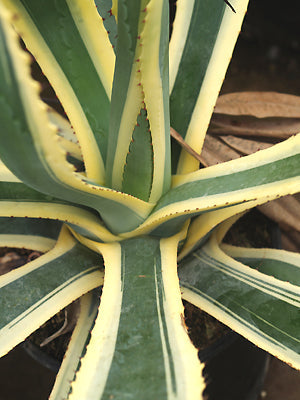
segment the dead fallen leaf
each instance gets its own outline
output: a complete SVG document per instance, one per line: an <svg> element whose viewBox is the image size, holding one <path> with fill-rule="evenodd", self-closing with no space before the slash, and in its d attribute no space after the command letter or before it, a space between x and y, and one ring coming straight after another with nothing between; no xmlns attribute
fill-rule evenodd
<svg viewBox="0 0 300 400"><path fill-rule="evenodd" d="M254 139L257 138L264 138L275 143L281 140L287 139L291 136L300 132L300 118L281 118L277 117L261 118L262 119L251 116L229 115L214 113L208 131L212 135L232 135L240 137L250 137Z"/></svg>
<svg viewBox="0 0 300 400"><path fill-rule="evenodd" d="M183 148L196 159L200 162L202 162L202 159L200 155L186 143L182 136L174 129L171 126L170 131L171 136L181 145L182 149Z"/></svg>
<svg viewBox="0 0 300 400"><path fill-rule="evenodd" d="M251 139L241 138L231 135L223 135L225 136L220 136L220 139L229 146L233 149L239 152L244 155L248 155L267 148L273 145L272 144L272 143L254 140Z"/></svg>
<svg viewBox="0 0 300 400"><path fill-rule="evenodd" d="M300 232L296 231L291 231L287 232L282 232L281 235L282 248L286 250L296 252L298 253L300 250Z"/></svg>
<svg viewBox="0 0 300 400"><path fill-rule="evenodd" d="M286 250L300 252L300 202L297 197L297 195L292 196L285 196L281 198L268 203L262 205L257 208L269 218L276 222L281 230L282 248Z"/></svg>
<svg viewBox="0 0 300 400"><path fill-rule="evenodd" d="M291 230L295 230L300 232L300 202L293 196L286 196L281 198L265 204L259 207L260 211L264 213L266 216L275 221L280 225L280 227L286 231Z"/></svg>
<svg viewBox="0 0 300 400"><path fill-rule="evenodd" d="M219 97L214 111L215 113L231 115L248 115L255 116L256 118L279 117L300 118L300 97L295 95L286 94L274 92L237 92L223 95Z"/></svg>
<svg viewBox="0 0 300 400"><path fill-rule="evenodd" d="M200 156L191 149L177 132L171 129L171 134L181 145L187 151L202 163L205 167L227 161L265 149L283 140L300 131L300 97L272 92L243 92L224 95L219 97L208 132L205 139L203 148ZM281 198L258 207L260 211L278 224L282 232L282 244L284 249L294 251L300 251L300 198L296 195Z"/></svg>
<svg viewBox="0 0 300 400"><path fill-rule="evenodd" d="M203 148L201 155L202 159L203 166L209 166L237 158L241 156L241 153L238 152L230 147L221 140L210 135L206 135Z"/></svg>

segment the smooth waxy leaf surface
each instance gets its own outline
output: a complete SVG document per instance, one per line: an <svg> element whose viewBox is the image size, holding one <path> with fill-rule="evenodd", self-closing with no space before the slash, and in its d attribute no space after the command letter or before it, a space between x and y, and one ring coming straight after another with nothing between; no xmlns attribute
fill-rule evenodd
<svg viewBox="0 0 300 400"><path fill-rule="evenodd" d="M241 28L248 1L230 1L237 13L235 13L222 1L217 0L209 1L198 1L178 0L177 9L170 45L170 85L171 89L170 104L171 125L197 153L201 152L203 141L224 76L229 63L234 46ZM179 146L172 142L172 167L174 172L181 173L190 172L197 169L199 164L194 158L184 151L180 152Z"/></svg>
<svg viewBox="0 0 300 400"><path fill-rule="evenodd" d="M259 249L243 248L223 244L221 247L224 252L236 260L262 273L276 278L284 282L288 282L296 286L300 286L300 259L299 254L275 249Z"/></svg>
<svg viewBox="0 0 300 400"><path fill-rule="evenodd" d="M189 340L182 322L183 309L178 282L176 260L176 250L179 237L162 240L146 237L133 239L116 244L100 245L105 261L105 278L99 313L84 357L81 361L81 366L72 385L70 400L86 398L93 399L106 399L112 396L116 399L131 398L158 399L191 399L200 398L204 387L201 376L201 370L196 351ZM145 387L145 381L150 383Z"/></svg>
<svg viewBox="0 0 300 400"><path fill-rule="evenodd" d="M19 47L16 36L11 27L3 20L1 35L2 46L5 50L0 67L0 77L2 90L0 95L1 111L1 116L3 123L3 128L0 133L0 150L2 159L13 173L20 178L27 184L44 193L93 208L100 212L105 220L110 219L109 225L113 225L117 231L125 231L138 225L143 219L142 214L146 217L152 206L134 197L108 189L90 182L85 176L74 172L74 167L66 161L66 153L60 145L57 135L57 129L50 123L46 107L39 99L36 86L30 77L29 68L29 59Z"/></svg>
<svg viewBox="0 0 300 400"><path fill-rule="evenodd" d="M298 279L294 274L295 270L299 269L300 263L299 255L292 255L280 264L273 258L254 257L261 267L258 271L234 260L221 251L217 244L216 238L213 236L209 243L182 262L179 273L183 290L183 297L212 315L262 348L296 368L300 368L300 320L299 316L300 302L300 289ZM285 276L279 272L287 268L286 274L294 275L293 284L280 280ZM248 258L246 252L243 262ZM254 267L255 263L252 259L251 263Z"/></svg>
<svg viewBox="0 0 300 400"><path fill-rule="evenodd" d="M109 139L107 170L107 179L108 185L118 190L128 189L127 179L135 180L138 187L151 186L148 198L150 202L156 202L162 194L170 187L170 136L168 86L168 8L166 1L137 0L129 3L124 1L118 2L119 21L118 26L118 41L116 53L116 64L112 97L112 108ZM146 137L143 148L136 152L132 143L136 123L142 134ZM144 176L129 175L130 169L126 171L126 163L130 161L130 157L137 164L143 165L140 171L145 170ZM148 124L139 124L139 112L147 113ZM125 169L126 180L123 182ZM153 152L153 157L147 156ZM157 29L152 28L156 25Z"/></svg>
<svg viewBox="0 0 300 400"><path fill-rule="evenodd" d="M97 182L103 183L104 172L103 166L106 156L108 132L109 102L114 61L113 51L108 41L107 35L93 3L80 1L44 1L26 0L14 1L6 0L5 5L14 13L14 25L21 35L27 46L36 58L50 81L62 103L80 139L89 177ZM99 53L99 44L102 48Z"/></svg>
<svg viewBox="0 0 300 400"><path fill-rule="evenodd" d="M100 269L103 265L101 256L85 248L74 240L65 227L56 246L46 254L27 264L0 277L0 349L2 356L28 336L48 319L82 294L102 284L102 276Z"/></svg>
<svg viewBox="0 0 300 400"><path fill-rule="evenodd" d="M160 200L150 216L135 232L151 232L158 235L166 235L181 227L183 222L191 217L218 209L224 209L248 202L264 202L277 196L299 192L299 148L300 134L271 148L243 158L207 168L189 174L173 177L173 187Z"/></svg>
<svg viewBox="0 0 300 400"><path fill-rule="evenodd" d="M81 297L80 302L78 319L65 356L61 367L55 381L55 384L50 395L49 400L59 400L64 398L66 399L71 391L71 387L75 372L79 367L80 361L86 351L86 347L90 339L90 333L94 325L98 310L100 298L100 291L97 289Z"/></svg>

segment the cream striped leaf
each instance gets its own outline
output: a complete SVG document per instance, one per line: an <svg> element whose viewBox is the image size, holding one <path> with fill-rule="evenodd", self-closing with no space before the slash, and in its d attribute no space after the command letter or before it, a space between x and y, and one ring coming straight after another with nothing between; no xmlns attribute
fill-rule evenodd
<svg viewBox="0 0 300 400"><path fill-rule="evenodd" d="M255 344L296 368L300 369L300 287L296 281L292 284L278 279L263 272L267 264L265 259L261 257L262 272L258 271L243 264L226 255L218 246L217 237L215 233L207 244L182 261L179 272L183 294L183 298L212 315ZM287 258L286 262L290 273L299 267L299 256ZM274 276L281 277L274 269ZM278 269L287 267L284 263Z"/></svg>
<svg viewBox="0 0 300 400"><path fill-rule="evenodd" d="M71 2L64 0L57 2L53 1L19 0L5 0L1 2L14 14L13 24L40 65L50 81L79 137L88 175L92 179L99 183L103 183L104 175L104 163L106 158L109 108L110 108L109 99L111 88L114 64L114 55L108 39L107 34L92 2L77 0Z"/></svg>
<svg viewBox="0 0 300 400"><path fill-rule="evenodd" d="M183 176L173 176L173 187L160 200L145 222L129 235L147 233L151 232L157 235L167 235L179 229L186 220L192 217L212 211L238 205L243 203L252 202L249 207L253 206L255 202L272 200L277 197L298 192L300 188L299 176L300 172L300 133L282 143L246 157L210 167Z"/></svg>
<svg viewBox="0 0 300 400"><path fill-rule="evenodd" d="M150 211L152 206L145 202L131 196L97 185L81 175L74 172L74 168L66 160L66 153L60 146L56 127L50 124L44 103L39 100L36 86L30 77L29 66L29 59L19 46L17 37L7 21L13 17L1 6L2 13L1 46L5 49L0 66L0 77L2 88L0 96L2 128L0 132L1 158L13 173L20 178L27 184L38 190L56 197L88 206L97 210L115 231L125 231L140 224Z"/></svg>
<svg viewBox="0 0 300 400"><path fill-rule="evenodd" d="M99 400L111 397L115 399L134 398L151 399L199 399L204 388L200 362L182 323L183 309L178 282L176 260L176 252L179 236L161 240L148 237L133 239L116 244L98 245L105 259L105 278L99 313L91 334L91 338L72 386L72 390L68 398L74 400L86 398Z"/></svg>
<svg viewBox="0 0 300 400"><path fill-rule="evenodd" d="M28 218L0 217L0 247L23 248L29 249L41 252L46 252L55 246L55 244L61 229L61 222L54 220L45 220Z"/></svg>
<svg viewBox="0 0 300 400"><path fill-rule="evenodd" d="M105 227L99 217L89 210L72 204L66 204L49 196L46 196L28 187L20 182L12 182L13 176L11 173L5 181L0 182L0 217L4 217L13 221L13 216L15 220L14 228L18 234L17 224L24 218L33 218L41 220L41 227L43 223L42 219L49 220L49 227L54 220L66 223L79 233L91 239L98 241L113 241L118 238L109 232Z"/></svg>
<svg viewBox="0 0 300 400"><path fill-rule="evenodd" d="M103 276L100 269L103 265L101 256L85 248L73 239L65 227L58 240L57 244L52 250L27 264L0 277L0 354L4 355L15 346L21 342L47 320L63 308L83 294L102 284Z"/></svg>
<svg viewBox="0 0 300 400"><path fill-rule="evenodd" d="M236 42L247 7L248 0L235 0L229 1L235 9L235 13L227 6L223 0L198 1L178 0L173 31L170 44L170 78L172 91L170 101L171 126L183 136L185 140L196 152L200 153L204 139L219 92ZM173 143L172 153L175 161L173 167L174 172L184 174L198 169L198 161L183 149L180 153L180 147Z"/></svg>
<svg viewBox="0 0 300 400"><path fill-rule="evenodd" d="M131 2L118 1L118 9L121 17L118 26L118 43L116 53L116 64L112 97L112 107L107 168L107 179L108 185L118 190L122 190L125 166L129 162L128 153L132 155L134 148L132 143L136 140L133 137L135 126L139 125L138 116L141 110L146 113L149 126L146 125L144 131L140 134L149 138L142 148L134 152L134 159L138 160L138 164L147 164L147 170L151 171L149 184L149 202L155 203L159 198L170 187L170 137L168 83L168 5L165 0L136 0ZM145 157L145 152L149 150L153 151L153 158ZM141 177L139 184L142 188L145 184L145 178ZM154 22L158 29L152 29ZM131 179L139 179L135 174Z"/></svg>
<svg viewBox="0 0 300 400"><path fill-rule="evenodd" d="M259 249L238 247L222 244L220 247L226 254L238 261L264 274L272 276L282 281L287 282L300 287L300 257L299 253L294 253L283 250L271 249L265 249L267 248Z"/></svg>
<svg viewBox="0 0 300 400"><path fill-rule="evenodd" d="M60 400L67 399L68 395L71 390L71 385L74 378L75 372L78 368L86 349L86 347L90 339L90 333L92 330L98 312L100 291L97 289L81 297L80 300L79 313L75 328L70 341L60 369L55 381L55 384L50 395L49 400Z"/></svg>

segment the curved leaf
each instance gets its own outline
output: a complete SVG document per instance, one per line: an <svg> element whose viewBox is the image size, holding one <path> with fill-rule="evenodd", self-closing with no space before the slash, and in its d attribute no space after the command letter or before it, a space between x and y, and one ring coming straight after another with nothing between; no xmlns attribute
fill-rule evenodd
<svg viewBox="0 0 300 400"><path fill-rule="evenodd" d="M0 66L0 77L2 90L0 96L2 127L0 134L0 148L2 160L16 176L22 179L25 183L38 190L56 197L88 206L97 210L115 231L125 231L140 224L153 206L131 196L91 183L81 175L74 172L72 166L65 160L66 156L57 139L56 128L49 123L45 105L38 98L37 89L29 75L29 61L24 52L18 47L16 35L6 21L7 16L2 18L1 44L4 50ZM7 14L2 8L2 15Z"/></svg>
<svg viewBox="0 0 300 400"><path fill-rule="evenodd" d="M291 283L300 287L300 254L289 252L284 250L247 248L238 247L222 244L221 249L232 258L264 274L272 276L279 280Z"/></svg>
<svg viewBox="0 0 300 400"><path fill-rule="evenodd" d="M260 347L300 370L300 287L280 280L255 270L236 261L221 251L217 243L215 234L208 244L183 261L179 269L183 298L212 315ZM291 264L289 268L296 268Z"/></svg>
<svg viewBox="0 0 300 400"><path fill-rule="evenodd" d="M45 220L28 218L0 217L0 247L7 247L24 248L42 252L45 252L51 249L55 244L61 229L62 223L58 221L50 220Z"/></svg>
<svg viewBox="0 0 300 400"><path fill-rule="evenodd" d="M114 62L114 55L105 30L92 2L84 2L80 0L70 1L65 0L59 1L13 0L4 0L4 5L13 13L14 17L12 22L27 46L39 63L55 90L80 140L88 176L97 182L103 183L104 173L103 169L106 156L107 144L109 110L110 106L109 101L110 88L112 81Z"/></svg>
<svg viewBox="0 0 300 400"><path fill-rule="evenodd" d="M24 218L37 218L41 220L41 224L44 224L43 219L49 221L49 226L54 220L66 223L73 228L79 233L91 239L98 241L113 241L118 239L105 228L100 218L94 213L87 209L60 201L49 196L47 196L28 187L20 182L11 182L11 178L14 179L12 174L6 178L10 181L0 181L0 217L5 217L9 220L16 216L16 221L20 221Z"/></svg>
<svg viewBox="0 0 300 400"><path fill-rule="evenodd" d="M206 212L229 207L248 202L258 202L271 200L277 197L299 192L300 158L299 150L300 146L300 134L272 147L246 157L203 169L187 175L175 176L173 180L174 184L172 189L160 200L147 220L133 232L128 234L153 232L157 234L169 234L182 225L183 222L190 218Z"/></svg>
<svg viewBox="0 0 300 400"><path fill-rule="evenodd" d="M53 315L86 292L102 284L102 274L99 269L103 266L101 256L85 248L74 240L66 228L62 232L55 248L31 262L0 277L0 352L2 356L23 340Z"/></svg>
<svg viewBox="0 0 300 400"><path fill-rule="evenodd" d="M68 395L71 390L71 385L74 378L75 372L78 368L85 351L87 344L90 339L90 333L92 330L98 312L100 291L96 289L95 290L81 297L80 302L80 309L78 318L70 342L69 342L67 351L60 369L55 381L49 400L56 400L67 399Z"/></svg>

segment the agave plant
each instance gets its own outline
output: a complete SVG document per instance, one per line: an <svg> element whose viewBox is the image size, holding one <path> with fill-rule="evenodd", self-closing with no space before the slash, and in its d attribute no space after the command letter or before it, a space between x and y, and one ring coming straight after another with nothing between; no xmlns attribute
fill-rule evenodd
<svg viewBox="0 0 300 400"><path fill-rule="evenodd" d="M299 191L299 135L258 153L211 167L199 169L199 162L175 141L170 139L170 124L195 152L199 153L247 6L247 0L231 0L234 11L222 0L178 0L171 38L169 42L169 3L165 0L96 1L88 0L0 0L0 121L0 200L0 242L2 246L23 247L43 252L42 256L0 277L0 346L2 356L23 340L48 319L76 299L80 298L80 313L64 360L50 398L56 399L201 399L205 386L201 364L184 325L182 298L203 309L262 348L300 369L299 255L277 250L242 249L222 244L222 238L233 222L244 211L278 197ZM40 96L40 86L31 76L31 58L29 50L49 80L66 113L67 119L43 102Z"/></svg>

